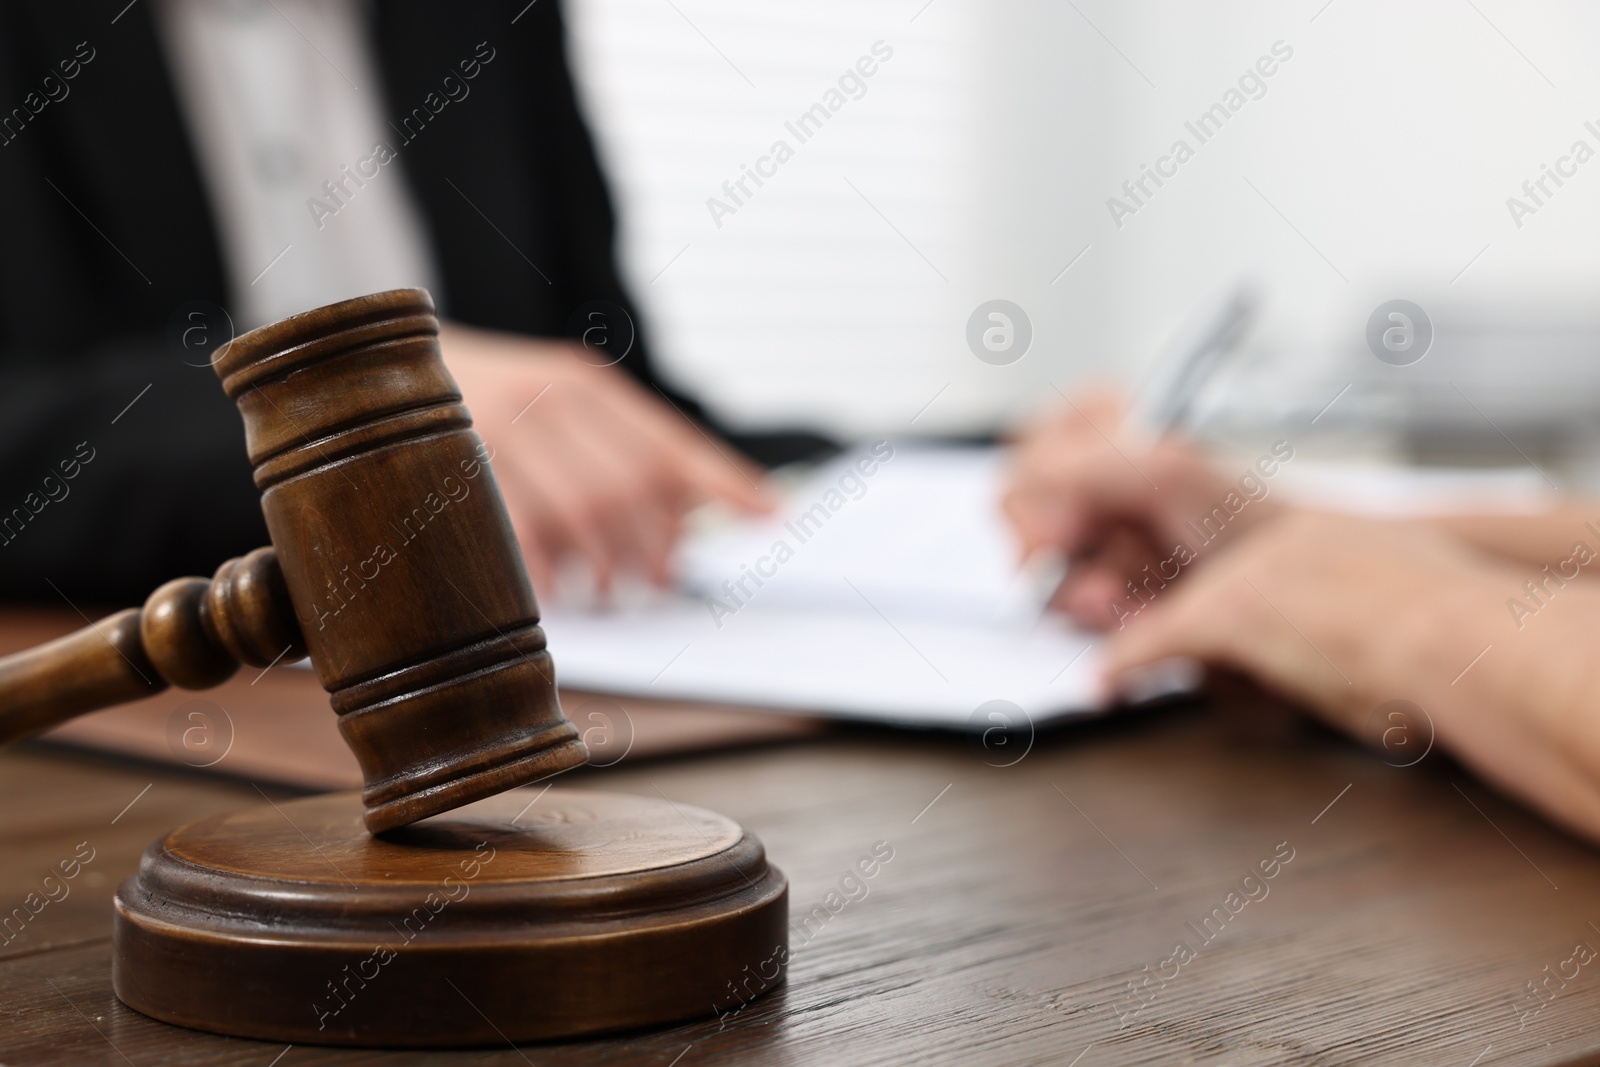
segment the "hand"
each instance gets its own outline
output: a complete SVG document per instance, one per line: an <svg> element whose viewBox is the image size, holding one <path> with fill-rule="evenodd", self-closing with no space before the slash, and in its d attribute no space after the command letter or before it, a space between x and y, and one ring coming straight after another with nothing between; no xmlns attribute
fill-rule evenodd
<svg viewBox="0 0 1600 1067"><path fill-rule="evenodd" d="M1420 527L1301 511L1285 515L1229 546L1182 585L1159 591L1106 645L1106 670L1113 675L1168 657L1190 657L1250 674L1263 684L1318 711L1338 725L1355 731L1378 704L1410 693L1413 675L1429 665L1416 659L1430 643L1445 636L1433 629L1442 601L1480 591L1491 568L1456 543ZM1482 641L1458 662L1443 654L1436 668L1448 672L1447 683L1482 645ZM1486 622L1490 614L1481 610L1454 618ZM1516 582L1503 579L1498 589L1515 591Z"/></svg>
<svg viewBox="0 0 1600 1067"><path fill-rule="evenodd" d="M1600 686L1591 646L1595 618L1600 618L1600 592L1575 582L1561 589L1519 630L1506 600L1522 595L1525 570L1480 556L1457 541L1420 525L1295 512L1238 540L1181 586L1164 591L1106 644L1106 670L1114 681L1136 667L1179 655L1237 669L1306 706L1337 727L1370 742L1375 740L1374 711L1392 699L1410 700L1424 710L1440 744L1497 785L1593 839L1600 840L1600 720L1593 713Z"/></svg>
<svg viewBox="0 0 1600 1067"><path fill-rule="evenodd" d="M1010 484L1002 503L1027 553L1050 547L1065 552L1070 569L1054 601L1081 625L1098 630L1121 625L1140 602L1131 582L1141 591L1162 586L1221 545L1279 513L1279 501L1268 499L1271 484L1261 471L1276 468L1286 454L1262 456L1268 463L1229 480L1193 447L1171 439L1143 445L1125 430L1122 404L1110 393L1086 394L1023 435L1014 451Z"/></svg>
<svg viewBox="0 0 1600 1067"><path fill-rule="evenodd" d="M772 506L759 468L647 393L619 369L587 365L572 344L445 324L440 333L443 356L473 414L475 428L493 452L496 477L536 589L547 594L554 586L556 566L573 553L590 564L599 591L605 594L617 572L634 568L660 584L669 580L668 561L680 531L682 514L697 503L715 499L747 512L765 512Z"/></svg>

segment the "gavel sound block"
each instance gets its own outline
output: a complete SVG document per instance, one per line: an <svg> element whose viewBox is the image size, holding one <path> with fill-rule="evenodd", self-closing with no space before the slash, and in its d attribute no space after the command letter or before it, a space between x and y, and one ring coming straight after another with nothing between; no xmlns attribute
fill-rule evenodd
<svg viewBox="0 0 1600 1067"><path fill-rule="evenodd" d="M363 792L310 798L197 821L153 844L115 898L113 986L125 1004L161 1020L201 1029L290 1043L442 1047L564 1037L653 1025L731 1009L782 982L786 960L787 884L755 838L726 817L659 799L548 787L516 788L584 763L588 752L560 708L536 605L487 456L439 354L433 302L423 290L400 290L338 303L244 334L221 350L214 367L241 412L273 547L225 563L212 579L175 579L145 603L53 643L0 661L0 741L26 737L73 716L163 690L218 685L243 664L261 667L309 654L365 776Z"/></svg>

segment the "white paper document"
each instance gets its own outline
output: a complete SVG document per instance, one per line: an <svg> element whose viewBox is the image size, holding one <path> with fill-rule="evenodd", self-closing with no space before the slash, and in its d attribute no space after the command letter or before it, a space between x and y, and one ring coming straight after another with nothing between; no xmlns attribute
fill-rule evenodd
<svg viewBox="0 0 1600 1067"><path fill-rule="evenodd" d="M1111 703L1102 685L1096 639L1043 608L1060 577L1060 566L1019 567L1017 547L999 507L1006 455L1002 449L881 443L860 448L803 475L784 478L783 504L769 520L723 518L698 523L678 549L678 589L671 594L629 585L609 608L589 607L583 595L543 598L543 621L561 684L577 689L673 700L707 701L911 726L983 730L995 725L993 700L1010 704L1002 712L1015 727L1018 711L1034 724L1101 711ZM1283 487L1287 498L1362 514L1401 515L1456 510L1537 510L1550 502L1536 472L1456 471L1298 461ZM1127 700L1153 697L1193 687L1200 676L1195 664L1173 662L1148 672Z"/></svg>
<svg viewBox="0 0 1600 1067"><path fill-rule="evenodd" d="M997 449L926 447L882 443L852 451L793 484L776 516L768 520L731 522L691 534L680 552L680 592L672 597L636 598L606 611L546 605L545 626L561 682L570 687L649 697L707 700L918 726L988 724L979 707L999 699L1018 706L1034 723L1105 707L1093 640L1042 608L1059 575L1018 568L1016 546L999 510L1003 456Z"/></svg>

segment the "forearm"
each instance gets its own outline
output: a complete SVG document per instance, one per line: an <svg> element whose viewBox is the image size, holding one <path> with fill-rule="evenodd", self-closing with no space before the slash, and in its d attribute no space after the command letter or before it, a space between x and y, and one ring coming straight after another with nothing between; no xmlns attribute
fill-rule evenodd
<svg viewBox="0 0 1600 1067"><path fill-rule="evenodd" d="M1445 750L1491 783L1595 843L1600 843L1600 670L1592 649L1600 622L1600 589L1582 582L1552 583L1536 609L1509 610L1522 599L1528 564L1492 559L1424 526L1300 512L1266 525L1211 561L1107 642L1103 654L1113 676L1177 655L1242 669L1369 744L1378 744L1409 766L1430 746ZM1397 700L1421 709L1391 718Z"/></svg>
<svg viewBox="0 0 1600 1067"><path fill-rule="evenodd" d="M1548 564L1554 571L1573 558L1577 545L1586 545L1590 560L1600 560L1600 500L1573 498L1546 512L1530 515L1486 514L1467 514L1432 517L1414 522L1439 531L1480 552L1529 567L1535 573ZM1588 574L1587 565L1575 560L1567 570L1583 568L1582 574Z"/></svg>
<svg viewBox="0 0 1600 1067"><path fill-rule="evenodd" d="M1411 669L1422 685L1415 700L1430 714L1440 745L1497 787L1589 839L1600 843L1600 683L1593 646L1600 610L1600 591L1584 587L1565 590L1519 630L1498 601L1516 591L1499 588L1513 582L1516 570L1511 567L1486 571L1484 583L1470 590L1455 590L1440 597Z"/></svg>

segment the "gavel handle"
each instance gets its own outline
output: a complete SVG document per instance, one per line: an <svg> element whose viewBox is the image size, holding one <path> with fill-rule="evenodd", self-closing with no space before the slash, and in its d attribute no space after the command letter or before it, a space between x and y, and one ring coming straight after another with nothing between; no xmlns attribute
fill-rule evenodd
<svg viewBox="0 0 1600 1067"><path fill-rule="evenodd" d="M304 657L304 641L273 549L263 548L223 564L211 580L180 577L154 591L142 608L124 610L74 633L0 660L0 744L21 740L81 714L150 696L174 685L186 689L203 689L225 682L242 664L263 667Z"/></svg>

